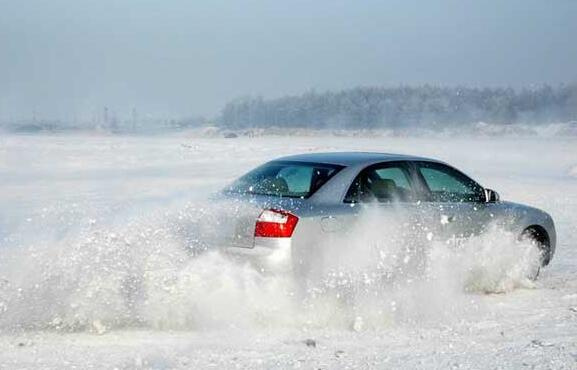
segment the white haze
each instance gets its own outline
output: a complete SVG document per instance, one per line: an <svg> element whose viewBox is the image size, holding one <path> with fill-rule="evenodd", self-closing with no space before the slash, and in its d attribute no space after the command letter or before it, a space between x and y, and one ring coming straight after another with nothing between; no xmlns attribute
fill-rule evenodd
<svg viewBox="0 0 577 370"><path fill-rule="evenodd" d="M435 367L504 367L571 368L576 365L577 305L577 255L574 235L577 231L577 142L574 138L428 139L424 138L272 137L227 139L186 137L2 136L0 146L0 363L10 367L156 368L254 367L258 368ZM233 261L219 254L218 225L228 207L214 204L206 197L254 165L284 154L336 150L370 150L407 153L437 157L458 166L507 199L532 204L551 213L556 222L559 242L557 256L535 284L524 277L535 261L534 249L496 227L456 248L443 243L419 244L427 236L413 230L401 211L394 219L369 208L363 214L364 220L347 239L332 240L330 256L312 256L318 272L306 295L300 292L298 279L261 273L243 261ZM206 252L190 251L189 246L210 246Z"/></svg>

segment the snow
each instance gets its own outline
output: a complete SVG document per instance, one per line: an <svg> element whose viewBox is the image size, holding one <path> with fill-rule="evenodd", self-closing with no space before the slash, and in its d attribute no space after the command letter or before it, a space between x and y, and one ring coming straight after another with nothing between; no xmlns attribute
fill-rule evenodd
<svg viewBox="0 0 577 370"><path fill-rule="evenodd" d="M324 368L575 368L577 364L577 245L577 179L574 174L577 151L576 137L409 138L405 137L268 136L230 139L184 135L148 137L50 136L5 136L0 138L0 365L11 368ZM222 210L206 196L261 162L286 154L340 150L386 151L436 157L449 162L500 193L502 199L517 201L544 209L555 218L558 234L557 256L535 284L522 277L533 259L530 250L513 242L514 237L496 229L468 242L458 251L436 244L428 257L431 267L424 280L414 268L399 270L402 282L375 282L373 252L393 256L409 267L418 255L402 253L406 246L387 237L400 221L391 219L383 227L378 216L368 218L358 239L335 242L335 264L317 294L302 301L289 277L264 275L245 263L226 259L215 251L192 258L182 247L196 237L189 227L196 219L215 225Z"/></svg>

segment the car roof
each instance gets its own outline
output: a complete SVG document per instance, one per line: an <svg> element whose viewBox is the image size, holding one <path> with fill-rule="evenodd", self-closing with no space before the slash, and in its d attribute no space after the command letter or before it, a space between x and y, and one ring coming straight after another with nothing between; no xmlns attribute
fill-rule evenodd
<svg viewBox="0 0 577 370"><path fill-rule="evenodd" d="M424 161L441 162L434 159L408 155L388 153L366 152L327 152L323 153L310 153L287 156L276 159L274 161L290 161L309 162L340 165L347 166L358 165L362 164L369 165L375 163L390 161Z"/></svg>

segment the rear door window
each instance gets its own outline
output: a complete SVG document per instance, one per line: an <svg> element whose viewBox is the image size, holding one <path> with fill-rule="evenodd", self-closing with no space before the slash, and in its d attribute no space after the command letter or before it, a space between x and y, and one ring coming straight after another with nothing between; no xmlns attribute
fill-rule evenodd
<svg viewBox="0 0 577 370"><path fill-rule="evenodd" d="M410 171L405 162L389 162L383 164L373 165L362 171L353 182L345 197L344 202L349 203L358 203L377 202L381 203L398 202L411 202L414 198L414 192L412 187Z"/></svg>
<svg viewBox="0 0 577 370"><path fill-rule="evenodd" d="M281 161L272 161L261 166L243 176L224 191L231 192L297 198L308 198L313 194L343 167L337 165L303 162Z"/></svg>

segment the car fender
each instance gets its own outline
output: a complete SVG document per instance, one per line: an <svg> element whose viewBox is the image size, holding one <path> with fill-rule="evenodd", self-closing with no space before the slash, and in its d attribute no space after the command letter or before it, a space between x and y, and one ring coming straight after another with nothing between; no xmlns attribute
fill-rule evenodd
<svg viewBox="0 0 577 370"><path fill-rule="evenodd" d="M550 258L554 255L556 247L557 239L555 226L552 217L546 212L537 208L517 203L505 201L501 201L495 204L495 205L500 208L500 212L496 212L497 216L501 216L501 219L499 223L505 229L520 235L528 228L535 225L542 227L548 234L550 245Z"/></svg>

